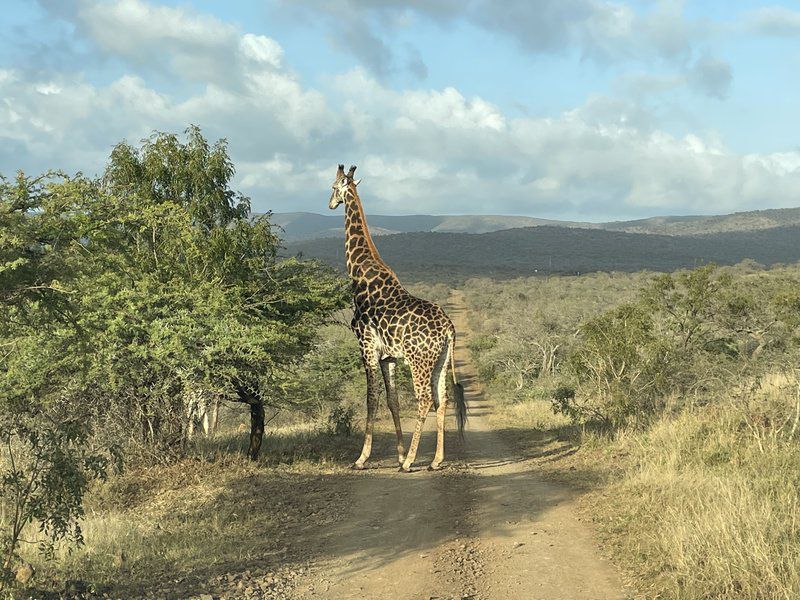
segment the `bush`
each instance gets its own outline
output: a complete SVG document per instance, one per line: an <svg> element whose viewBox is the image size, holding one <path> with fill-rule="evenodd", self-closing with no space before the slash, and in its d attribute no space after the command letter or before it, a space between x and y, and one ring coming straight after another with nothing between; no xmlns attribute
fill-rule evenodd
<svg viewBox="0 0 800 600"><path fill-rule="evenodd" d="M656 276L640 293L637 299L591 319L580 327L580 338L569 358L570 372L578 383L576 397L557 401L555 407L577 421L596 420L615 427L627 424L641 425L662 409L668 398L676 397L686 401L732 385L739 379L756 376L776 363L794 341L793 328L781 311L786 304L787 288L797 289L797 282L786 281L767 272L737 276L735 271L718 269L712 265L688 271Z"/></svg>
<svg viewBox="0 0 800 600"><path fill-rule="evenodd" d="M338 405L331 410L328 419L328 432L334 435L348 437L352 435L353 429L353 420L355 416L355 408L350 405Z"/></svg>
<svg viewBox="0 0 800 600"><path fill-rule="evenodd" d="M576 398L563 397L560 405L563 413L577 420L598 420L608 425L617 426L630 421L641 422L651 413L667 388L672 348L654 333L654 325L649 311L640 304L625 304L586 323L581 329L582 341L570 358L571 369L580 384L580 391Z"/></svg>
<svg viewBox="0 0 800 600"><path fill-rule="evenodd" d="M43 536L39 549L47 556L52 556L52 544L65 538L77 544L84 542L79 522L83 514L83 496L92 480L105 477L109 457L107 453L94 451L88 444L90 430L83 419L52 413L24 411L16 413L13 418L6 414L0 415L0 525L0 591L11 582L19 544L27 527L35 522Z"/></svg>

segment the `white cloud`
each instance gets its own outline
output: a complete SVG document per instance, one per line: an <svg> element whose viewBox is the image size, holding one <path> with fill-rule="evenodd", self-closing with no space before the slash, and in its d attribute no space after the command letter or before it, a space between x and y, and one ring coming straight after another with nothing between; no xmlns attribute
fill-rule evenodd
<svg viewBox="0 0 800 600"><path fill-rule="evenodd" d="M261 64L265 64L277 69L281 68L282 64L283 51L279 44L270 38L262 35L257 35L246 33L241 38L239 42L239 48L244 58Z"/></svg>
<svg viewBox="0 0 800 600"><path fill-rule="evenodd" d="M785 7L777 6L763 7L750 12L745 15L743 20L746 27L760 34L783 37L800 37L800 12Z"/></svg>
<svg viewBox="0 0 800 600"><path fill-rule="evenodd" d="M673 136L662 130L656 118L638 103L595 94L582 105L550 117L513 118L482 97L467 97L456 88L395 90L360 68L334 77L335 104L320 91L308 88L294 75L279 43L267 37L239 31L224 22L182 9L157 7L140 0L126 0L115 5L80 0L82 31L106 52L129 63L133 71L103 85L91 83L81 76L57 75L45 77L11 69L0 70L0 163L7 174L20 165L34 171L53 167L98 172L113 144L124 138L136 142L154 129L178 131L190 123L199 124L210 137L227 137L238 169L238 186L253 196L255 209L323 210L337 162L358 163L367 209L372 212L421 213L518 213L554 217L611 218L658 213L723 212L765 206L796 206L800 180L800 152L742 155L730 151L713 133ZM723 64L710 57L692 63L705 93L724 93L730 83ZM178 97L149 76L136 49L151 53L156 46L175 81L186 96ZM631 15L623 11L602 22L604 39L629 35ZM683 84L687 75L631 78L626 85L670 89ZM203 80L195 69L206 69L211 74L199 90L195 82ZM443 2L435 6L440 19L453 7ZM161 20L154 29L143 26L148 19ZM219 56L226 58L225 69L217 69ZM682 44L663 44L678 53ZM594 3L572 3L574 10ZM101 23L112 29L99 33Z"/></svg>
<svg viewBox="0 0 800 600"><path fill-rule="evenodd" d="M687 20L683 14L683 2L679 0L661 0L651 3L646 11L638 12L622 1L593 0L505 0L501 6L489 0L474 0L465 3L453 0L403 2L398 0L306 0L301 3L283 0L281 4L288 10L313 12L327 17L333 25L332 41L362 60L371 73L380 77L392 59L387 48L376 48L376 44L365 41L376 37L374 31L380 28L391 31L391 27L403 27L413 22L413 15L422 15L444 24L463 21L510 39L527 52L563 54L577 48L584 57L603 62L626 60L676 60L683 63L689 57L695 38L705 36L702 24ZM361 36L358 43L362 48L347 44L348 37L341 24L342 15L347 15L348 22L356 23Z"/></svg>
<svg viewBox="0 0 800 600"><path fill-rule="evenodd" d="M234 27L210 16L198 14L188 9L158 6L139 0L119 0L114 2L85 0L80 0L73 17L77 24L103 51L113 54L133 63L150 66L166 62L167 67L186 78L203 80L210 75L222 79L230 61L230 50L234 47L239 35Z"/></svg>
<svg viewBox="0 0 800 600"><path fill-rule="evenodd" d="M127 62L130 71L105 85L88 83L82 74L58 74L47 78L19 69L6 69L0 77L0 138L25 145L30 149L12 168L43 169L57 166L72 170L99 171L112 145L124 138L136 143L154 130L181 130L192 122L204 126L210 135L237 138L238 155L249 161L266 152L297 151L326 137L332 130L332 114L322 93L303 88L296 76L283 64L283 51L279 44L266 36L239 32L236 28L217 19L180 8L158 6L139 0L104 1L77 0L75 9L62 16L73 20L79 32L106 54ZM152 81L163 81L163 69L168 70L170 84L165 89ZM190 85L202 81L202 88Z"/></svg>
<svg viewBox="0 0 800 600"><path fill-rule="evenodd" d="M467 212L519 211L535 215L570 207L576 212L588 215L728 211L751 207L769 197L771 205L791 205L797 203L796 190L800 189L799 152L759 156L760 160L735 154L724 147L716 137L690 134L678 139L647 122L646 113L629 118L625 106L600 96L592 99L584 106L553 118L508 119L491 108L497 127L480 127L473 107L482 106L477 99L467 101L455 91L427 92L393 92L374 81L364 80L370 101L347 114L356 129L367 121L382 124L356 140L355 150L372 157L378 148L384 161L361 170L367 178L369 195L377 209L397 209L424 202L430 211ZM407 162L411 156L418 162L412 166ZM410 176L417 184L405 183Z"/></svg>

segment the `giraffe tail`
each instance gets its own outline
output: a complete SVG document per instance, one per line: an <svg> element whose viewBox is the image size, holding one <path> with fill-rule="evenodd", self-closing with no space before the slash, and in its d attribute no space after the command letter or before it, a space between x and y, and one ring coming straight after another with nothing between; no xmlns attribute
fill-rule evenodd
<svg viewBox="0 0 800 600"><path fill-rule="evenodd" d="M452 373L453 383L453 392L459 436L463 441L464 435L464 431L467 419L467 409L463 385L458 382L455 366L455 330L450 337L449 343L450 365Z"/></svg>

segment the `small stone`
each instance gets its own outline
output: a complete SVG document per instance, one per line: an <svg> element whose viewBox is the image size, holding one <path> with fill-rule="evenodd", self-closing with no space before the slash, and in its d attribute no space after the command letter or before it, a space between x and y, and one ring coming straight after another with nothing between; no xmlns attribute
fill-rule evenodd
<svg viewBox="0 0 800 600"><path fill-rule="evenodd" d="M15 575L16 581L25 586L33 578L35 574L35 570L30 563L26 563L18 568Z"/></svg>

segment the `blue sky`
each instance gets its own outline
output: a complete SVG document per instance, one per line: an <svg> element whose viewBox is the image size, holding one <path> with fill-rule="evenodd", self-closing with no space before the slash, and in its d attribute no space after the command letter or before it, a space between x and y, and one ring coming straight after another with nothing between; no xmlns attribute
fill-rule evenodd
<svg viewBox="0 0 800 600"><path fill-rule="evenodd" d="M199 124L210 138L227 137L237 168L236 186L251 197L256 210L323 212L337 162L358 164L367 212L390 214L431 213L523 214L550 218L608 220L667 214L707 214L800 205L800 14L797 3L565 0L413 0L275 0L271 2L107 0L6 0L0 21L0 173L37 172L50 168L99 173L113 144L123 139L136 142L155 130L181 131L190 123Z"/></svg>

